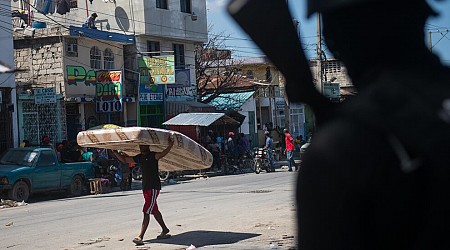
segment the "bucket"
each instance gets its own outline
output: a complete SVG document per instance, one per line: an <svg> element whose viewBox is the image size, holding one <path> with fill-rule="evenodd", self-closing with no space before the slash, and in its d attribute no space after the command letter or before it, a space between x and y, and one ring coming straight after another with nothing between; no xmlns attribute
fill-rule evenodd
<svg viewBox="0 0 450 250"><path fill-rule="evenodd" d="M32 25L32 27L38 29L42 28L46 28L46 23L44 22L34 21Z"/></svg>

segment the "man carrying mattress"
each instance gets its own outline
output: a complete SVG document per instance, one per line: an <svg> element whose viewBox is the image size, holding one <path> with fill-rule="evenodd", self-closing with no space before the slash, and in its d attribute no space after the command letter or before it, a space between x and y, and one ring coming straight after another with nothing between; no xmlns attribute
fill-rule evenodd
<svg viewBox="0 0 450 250"><path fill-rule="evenodd" d="M157 199L161 189L161 183L159 177L159 172L158 161L169 153L174 143L174 139L169 136L169 146L161 152L154 152L150 151L150 147L147 145L140 145L139 148L141 153L133 157L122 154L115 150L113 152L119 160L125 163L137 163L141 165L142 173L142 187L145 203L144 201L143 212L144 215L140 234L132 240L137 245L143 245L143 238L150 221L150 214L152 214L161 227L163 232L156 238L161 239L170 237L169 230L164 222L163 217L158 208Z"/></svg>

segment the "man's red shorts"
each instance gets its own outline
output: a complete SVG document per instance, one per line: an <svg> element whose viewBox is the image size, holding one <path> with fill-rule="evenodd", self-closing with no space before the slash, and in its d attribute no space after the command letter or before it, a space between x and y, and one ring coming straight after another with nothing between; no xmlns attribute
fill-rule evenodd
<svg viewBox="0 0 450 250"><path fill-rule="evenodd" d="M152 214L158 211L157 198L160 192L160 190L152 189L144 191L143 192L145 202L143 208L143 212L148 214Z"/></svg>

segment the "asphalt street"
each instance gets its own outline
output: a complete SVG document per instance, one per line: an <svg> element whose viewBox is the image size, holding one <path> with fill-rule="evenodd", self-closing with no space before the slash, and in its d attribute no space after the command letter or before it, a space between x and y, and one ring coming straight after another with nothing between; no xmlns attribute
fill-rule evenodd
<svg viewBox="0 0 450 250"><path fill-rule="evenodd" d="M296 238L294 189L297 173L278 168L276 173L246 174L219 176L181 181L171 181L163 186L158 202L161 211L172 235L169 239L157 240L156 237L161 231L155 220L151 218L150 225L144 238L145 246L136 246L131 240L138 235L142 219L142 207L143 201L139 182L134 183L132 191L116 191L111 193L70 198L66 198L61 193L35 197L25 206L0 209L0 249L7 249L131 249L164 249L179 250L194 246L198 249L272 249L296 249Z"/></svg>

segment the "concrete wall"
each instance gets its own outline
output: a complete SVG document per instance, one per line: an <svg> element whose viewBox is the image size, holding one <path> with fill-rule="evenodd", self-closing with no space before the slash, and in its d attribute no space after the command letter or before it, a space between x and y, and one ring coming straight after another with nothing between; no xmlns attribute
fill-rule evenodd
<svg viewBox="0 0 450 250"><path fill-rule="evenodd" d="M46 38L19 40L15 40L15 49L14 51L16 67L26 70L26 71L17 73L16 77L19 87L25 84L35 87L56 87L57 94L61 94L64 81L62 65L63 58L62 51L63 47L59 37L50 37Z"/></svg>
<svg viewBox="0 0 450 250"><path fill-rule="evenodd" d="M15 77L14 73L6 73L4 74L0 74L0 89L2 92L4 105L0 104L1 110L0 109L1 120L8 124L2 124L2 129L7 130L6 134L2 134L2 143L1 148L4 149L4 146L11 146L18 147L18 131L17 108L15 81ZM3 14L9 12L10 1L4 0L0 0L1 11L5 13L0 14L0 26L5 29L0 30L0 61L5 64L11 67L15 67L14 60L13 43L12 22L11 15ZM5 108L10 104L14 105L14 110L12 113Z"/></svg>
<svg viewBox="0 0 450 250"><path fill-rule="evenodd" d="M241 111L239 111L239 113L246 116L241 126L241 132L248 135L250 132L250 130L249 125L250 127L248 111L256 111L256 107L255 100L252 96L252 98L249 98L241 107ZM257 129L256 120L254 122L255 126L253 130L256 131L257 131ZM256 119L256 115L255 114L255 119Z"/></svg>
<svg viewBox="0 0 450 250"><path fill-rule="evenodd" d="M114 58L115 69L119 70L123 69L124 64L123 49L123 45L117 44L119 43L105 42L83 38L77 38L78 56L76 57L66 55L64 57L62 70L64 70L65 94L66 97L80 97L78 96L95 97L95 86L89 83L84 79L79 78L75 83L69 83L69 79L71 76L68 67L72 67L76 66L84 69L86 73L93 69L90 66L90 49L95 46L101 51L102 56L101 69L104 69L104 51L108 48L112 51ZM70 38L64 38L64 48L66 48ZM65 50L65 54L68 52Z"/></svg>

